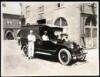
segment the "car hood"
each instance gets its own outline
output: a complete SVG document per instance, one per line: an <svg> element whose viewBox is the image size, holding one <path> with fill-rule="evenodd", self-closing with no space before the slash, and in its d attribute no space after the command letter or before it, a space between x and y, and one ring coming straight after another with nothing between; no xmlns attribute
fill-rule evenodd
<svg viewBox="0 0 100 77"><path fill-rule="evenodd" d="M57 40L57 44L60 45L64 46L68 48L71 48L71 45L74 43L71 41L67 41Z"/></svg>

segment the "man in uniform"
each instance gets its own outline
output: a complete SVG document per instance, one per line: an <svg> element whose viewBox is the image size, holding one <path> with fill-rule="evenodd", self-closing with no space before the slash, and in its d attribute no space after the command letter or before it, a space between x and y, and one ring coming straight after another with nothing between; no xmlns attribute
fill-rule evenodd
<svg viewBox="0 0 100 77"><path fill-rule="evenodd" d="M33 36L33 32L34 31L30 30L30 34L28 36L28 57L29 59L34 57L34 44L36 40L36 38L34 34Z"/></svg>

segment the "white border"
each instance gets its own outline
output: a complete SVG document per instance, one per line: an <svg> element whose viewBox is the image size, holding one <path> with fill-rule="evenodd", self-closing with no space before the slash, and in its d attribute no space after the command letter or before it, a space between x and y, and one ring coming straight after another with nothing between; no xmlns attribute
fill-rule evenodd
<svg viewBox="0 0 100 77"><path fill-rule="evenodd" d="M91 2L94 2L97 3L97 48L99 48L99 2L98 1L86 1L86 2L81 2L81 1L80 2L78 1L78 2L75 2L75 1L74 2L68 2L69 5L70 3L91 3ZM3 18L3 15L2 15L2 8L1 8L1 75L4 74L4 71L3 71L3 49L4 47L3 47L3 26L2 25L3 25L3 19L2 19ZM45 1L45 2L42 2L42 3L65 3L66 1L64 2L64 1L63 2L58 1L58 2L54 2L54 1L53 2L47 2ZM23 2L19 2L19 3L29 3L24 1ZM41 2L34 2L34 3L41 3ZM17 2L17 1L11 1L11 2ZM4 1L4 2L9 2L9 1ZM1 2L1 6L3 1ZM30 2L29 2L30 3ZM32 2L31 3L32 3ZM2 6L1 7L2 7ZM99 55L99 54L98 54ZM98 63L99 63L99 62Z"/></svg>

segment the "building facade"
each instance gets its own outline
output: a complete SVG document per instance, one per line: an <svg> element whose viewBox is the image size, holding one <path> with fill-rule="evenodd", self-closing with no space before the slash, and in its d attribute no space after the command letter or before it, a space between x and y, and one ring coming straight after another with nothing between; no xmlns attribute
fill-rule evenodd
<svg viewBox="0 0 100 77"><path fill-rule="evenodd" d="M87 49L88 48L96 48L97 46L97 3L81 3L65 2L52 2L48 3L50 2L34 3L34 2L30 4L27 4L29 3L23 4L23 15L24 15L26 19L26 23L35 24L45 24L43 23L47 24L56 25L63 28L64 29L63 32L68 34L68 38L71 40L76 42L82 45L85 45Z"/></svg>
<svg viewBox="0 0 100 77"><path fill-rule="evenodd" d="M20 29L21 24L20 15L12 14L3 13L3 34L4 38L3 36L4 40L12 40L17 39L17 35Z"/></svg>

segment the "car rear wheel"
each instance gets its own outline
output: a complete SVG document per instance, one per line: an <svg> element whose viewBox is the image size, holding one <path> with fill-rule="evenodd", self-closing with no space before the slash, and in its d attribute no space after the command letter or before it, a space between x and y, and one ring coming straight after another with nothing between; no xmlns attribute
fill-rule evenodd
<svg viewBox="0 0 100 77"><path fill-rule="evenodd" d="M25 46L23 46L23 51L26 56L28 55L27 50L28 52L28 48L25 44Z"/></svg>
<svg viewBox="0 0 100 77"><path fill-rule="evenodd" d="M70 63L71 59L71 54L67 49L63 48L62 50L61 48L58 54L58 58L61 64L66 65L68 65Z"/></svg>

